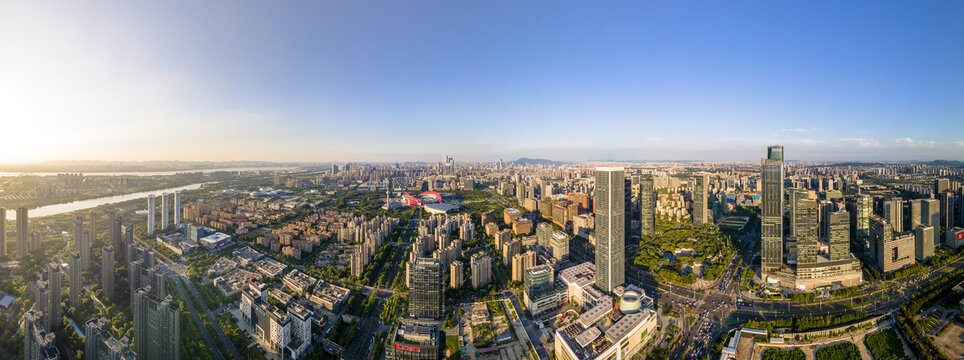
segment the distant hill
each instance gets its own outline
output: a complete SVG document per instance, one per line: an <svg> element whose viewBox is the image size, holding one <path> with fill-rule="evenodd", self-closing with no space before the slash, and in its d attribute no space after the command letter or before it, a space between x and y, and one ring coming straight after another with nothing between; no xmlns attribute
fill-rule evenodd
<svg viewBox="0 0 964 360"><path fill-rule="evenodd" d="M959 167L964 166L964 162L963 162L956 160L936 160L928 162L924 164L931 166L944 166Z"/></svg>
<svg viewBox="0 0 964 360"><path fill-rule="evenodd" d="M523 157L511 162L518 165L548 165L561 164L564 162L559 162L547 159L532 159Z"/></svg>

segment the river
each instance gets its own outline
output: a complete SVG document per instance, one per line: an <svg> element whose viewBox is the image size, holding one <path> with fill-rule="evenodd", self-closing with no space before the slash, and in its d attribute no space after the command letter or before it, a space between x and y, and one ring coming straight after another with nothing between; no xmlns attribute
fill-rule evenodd
<svg viewBox="0 0 964 360"><path fill-rule="evenodd" d="M108 196L97 198L43 206L28 211L29 218L35 218L59 214L92 208L106 204L122 202L141 198L145 198L149 195L160 195L163 193L170 193L178 191L198 189L205 184L217 183L215 182L203 182L184 186L118 195ZM16 209L7 209L7 216L8 220L15 220L16 216ZM160 204L160 200L158 200L158 207ZM147 204L145 199L145 209Z"/></svg>
<svg viewBox="0 0 964 360"><path fill-rule="evenodd" d="M40 176L54 176L60 173L80 173L87 176L163 176L174 175L180 173L195 173L199 172L204 173L218 172L225 171L229 172L246 171L256 171L261 170L265 171L274 170L289 170L296 169L296 167L238 167L234 168L222 168L208 169L186 170L164 171L145 172L139 171L101 172L28 172L27 175ZM0 177L15 176L21 176L20 172L0 172Z"/></svg>

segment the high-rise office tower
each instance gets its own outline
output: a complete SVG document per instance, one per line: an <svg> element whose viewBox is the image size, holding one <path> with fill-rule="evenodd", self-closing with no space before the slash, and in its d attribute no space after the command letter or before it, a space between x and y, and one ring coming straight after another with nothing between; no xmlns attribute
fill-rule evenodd
<svg viewBox="0 0 964 360"><path fill-rule="evenodd" d="M70 286L69 291L69 296L71 307L77 307L81 305L82 283L81 258L80 254L75 251L70 253L68 262L70 271L69 276L69 282Z"/></svg>
<svg viewBox="0 0 964 360"><path fill-rule="evenodd" d="M16 209L17 238L17 258L19 259L25 257L28 251L28 213L27 208L21 207Z"/></svg>
<svg viewBox="0 0 964 360"><path fill-rule="evenodd" d="M102 250L101 279L101 284L104 296L109 299L113 299L114 283L114 261L115 253L112 246L104 246Z"/></svg>
<svg viewBox="0 0 964 360"><path fill-rule="evenodd" d="M779 145L768 146L767 158L762 159L761 164L762 199L761 210L761 266L764 273L778 269L782 266L783 258L783 214L784 172L784 158L783 147Z"/></svg>
<svg viewBox="0 0 964 360"><path fill-rule="evenodd" d="M818 202L819 226L818 237L828 239L830 231L830 214L836 211L836 205L831 201L826 200L822 200Z"/></svg>
<svg viewBox="0 0 964 360"><path fill-rule="evenodd" d="M909 218L910 225L910 229L915 229L922 224L922 217L921 208L922 204L921 199L915 199L910 201L910 220Z"/></svg>
<svg viewBox="0 0 964 360"><path fill-rule="evenodd" d="M161 193L161 228L165 230L168 226L169 202L168 204L169 194L167 193Z"/></svg>
<svg viewBox="0 0 964 360"><path fill-rule="evenodd" d="M55 262L50 262L47 267L47 280L50 291L50 304L47 310L51 317L51 322L52 326L57 327L62 326L61 311L62 279L63 273L59 264Z"/></svg>
<svg viewBox="0 0 964 360"><path fill-rule="evenodd" d="M0 208L0 257L6 256L6 247L7 249L6 240L6 209L1 207Z"/></svg>
<svg viewBox="0 0 964 360"><path fill-rule="evenodd" d="M954 197L952 192L945 191L939 194L938 198L940 205L940 225L945 231L953 226L954 222Z"/></svg>
<svg viewBox="0 0 964 360"><path fill-rule="evenodd" d="M23 358L26 360L52 360L61 358L59 352L56 346L56 338L53 332L48 332L44 327L42 323L43 315L41 311L33 310L29 310L25 312L23 324L24 334L24 349Z"/></svg>
<svg viewBox="0 0 964 360"><path fill-rule="evenodd" d="M443 314L444 286L444 280L443 275L444 265L439 259L417 258L415 262L410 268L412 272L411 277L411 285L409 295L409 315L418 318L427 318L434 319L441 318Z"/></svg>
<svg viewBox="0 0 964 360"><path fill-rule="evenodd" d="M178 191L173 193L173 213L174 225L176 226L181 224L181 193L182 192Z"/></svg>
<svg viewBox="0 0 964 360"><path fill-rule="evenodd" d="M595 171L595 206L596 210L595 221L596 247L595 257L596 271L596 286L605 292L610 292L625 281L625 222L624 169L620 167L598 167Z"/></svg>
<svg viewBox="0 0 964 360"><path fill-rule="evenodd" d="M870 237L869 232L869 221L873 208L873 200L869 195L863 194L858 194L855 196L854 217L854 236L858 243L864 247L865 253L869 248L869 241Z"/></svg>
<svg viewBox="0 0 964 360"><path fill-rule="evenodd" d="M148 195L147 224L147 234L153 234L155 230L155 208L156 204L154 195Z"/></svg>
<svg viewBox="0 0 964 360"><path fill-rule="evenodd" d="M135 360L136 356L130 348L129 340L125 337L120 340L118 340L109 333L110 326L105 318L100 318L96 319L90 319L85 325L85 349L84 354L85 360Z"/></svg>
<svg viewBox="0 0 964 360"><path fill-rule="evenodd" d="M935 198L940 194L950 189L950 180L946 178L942 178L938 179L934 179L933 194Z"/></svg>
<svg viewBox="0 0 964 360"><path fill-rule="evenodd" d="M888 220L895 232L903 232L903 202L901 198L895 198L884 202L884 218Z"/></svg>
<svg viewBox="0 0 964 360"><path fill-rule="evenodd" d="M109 215L110 222L109 235L109 243L116 252L114 261L122 261L126 252L126 247L123 242L122 221L122 216L111 212Z"/></svg>
<svg viewBox="0 0 964 360"><path fill-rule="evenodd" d="M180 342L180 312L177 304L169 295L162 299L152 295L149 288L142 288L133 292L131 308L134 320L134 347L138 360L180 360L179 346Z"/></svg>
<svg viewBox="0 0 964 360"><path fill-rule="evenodd" d="M795 232L797 227L796 222L796 218L794 215L796 212L797 200L804 200L809 199L809 191L802 189L794 188L786 189L789 201L789 218L790 224L787 236L795 238L797 236Z"/></svg>
<svg viewBox="0 0 964 360"><path fill-rule="evenodd" d="M941 234L940 225L941 221L940 212L940 202L936 199L923 199L921 202L921 219L922 225L933 226L933 244L936 246L941 243L939 238Z"/></svg>
<svg viewBox="0 0 964 360"><path fill-rule="evenodd" d="M959 191L957 197L958 209L957 213L958 215L957 222L957 226L964 227L964 189Z"/></svg>
<svg viewBox="0 0 964 360"><path fill-rule="evenodd" d="M642 235L651 236L655 236L655 203L652 177L645 176L640 179L639 185L640 189L639 191L641 222L641 231Z"/></svg>
<svg viewBox="0 0 964 360"><path fill-rule="evenodd" d="M915 257L917 261L924 261L933 256L935 247L934 238L933 234L935 230L933 226L927 225L922 225L915 228Z"/></svg>
<svg viewBox="0 0 964 360"><path fill-rule="evenodd" d="M706 225L708 220L707 213L708 204L707 203L707 190L708 176L704 174L702 175L697 175L694 179L694 183L692 196L693 206L693 224L700 226Z"/></svg>
<svg viewBox="0 0 964 360"><path fill-rule="evenodd" d="M623 218L625 223L624 226L624 236L628 235L632 229L632 222L635 217L634 199L633 188L633 184L630 177L624 177L624 186L623 190L624 200L624 207Z"/></svg>
<svg viewBox="0 0 964 360"><path fill-rule="evenodd" d="M850 215L846 210L834 212L829 215L829 256L831 261L846 260L850 260Z"/></svg>
<svg viewBox="0 0 964 360"><path fill-rule="evenodd" d="M819 226L817 212L818 212L816 200L796 200L796 210L793 215L796 220L797 260L797 264L804 265L817 263L818 235L818 230Z"/></svg>

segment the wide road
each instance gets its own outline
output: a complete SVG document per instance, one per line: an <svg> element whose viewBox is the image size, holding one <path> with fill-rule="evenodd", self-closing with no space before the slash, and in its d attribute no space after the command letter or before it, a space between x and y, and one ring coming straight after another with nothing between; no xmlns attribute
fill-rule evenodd
<svg viewBox="0 0 964 360"><path fill-rule="evenodd" d="M216 360L224 360L224 358L220 351L208 333L206 328L199 317L189 297L185 291L178 276L172 277L177 285L178 292L181 298L187 306L198 329L204 339L204 341L210 352Z"/></svg>
<svg viewBox="0 0 964 360"><path fill-rule="evenodd" d="M238 360L242 360L243 358L239 353L233 344L224 333L217 319L200 297L200 296L190 280L182 277L184 283L193 297L195 303L204 311L215 330L215 332L221 341L227 348L231 355Z"/></svg>
<svg viewBox="0 0 964 360"><path fill-rule="evenodd" d="M385 302L380 297L375 297L377 302L362 321L363 322L356 333L356 337L349 345L343 354L342 359L357 360L367 359L377 330L380 325L380 321L379 317L382 311Z"/></svg>

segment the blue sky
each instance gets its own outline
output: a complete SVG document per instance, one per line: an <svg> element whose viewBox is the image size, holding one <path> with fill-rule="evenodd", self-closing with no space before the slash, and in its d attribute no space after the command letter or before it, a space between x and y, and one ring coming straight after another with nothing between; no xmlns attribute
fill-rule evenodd
<svg viewBox="0 0 964 360"><path fill-rule="evenodd" d="M758 160L769 143L785 144L790 160L899 160L964 159L964 2L797 2L749 1L725 2L554 2L546 1L424 2L331 1L251 2L132 1L128 2L0 3L0 65L0 118L10 132L23 134L7 146L25 150L0 155L0 162L76 159L130 160L435 161L447 153L461 160L513 159L522 156L561 160L650 159Z"/></svg>

